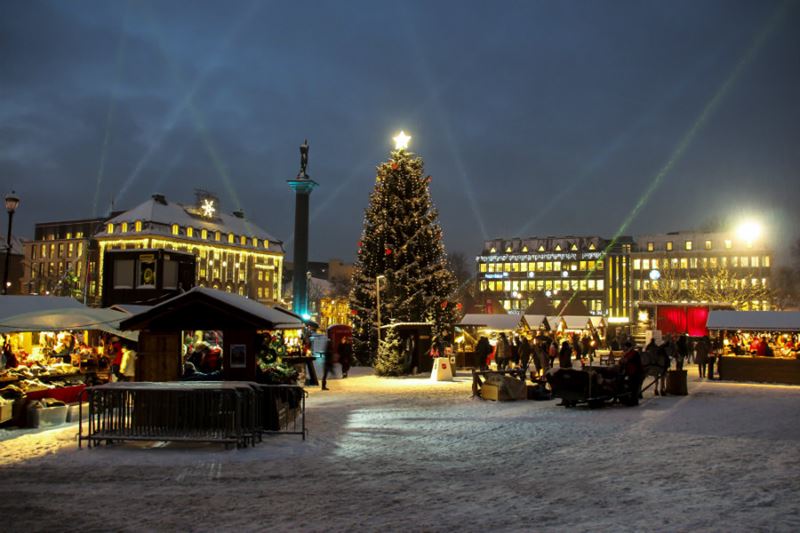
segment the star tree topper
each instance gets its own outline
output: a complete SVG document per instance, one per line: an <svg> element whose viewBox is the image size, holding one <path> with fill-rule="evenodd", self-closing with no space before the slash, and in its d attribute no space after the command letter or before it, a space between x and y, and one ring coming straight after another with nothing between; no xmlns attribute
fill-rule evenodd
<svg viewBox="0 0 800 533"><path fill-rule="evenodd" d="M407 149L411 136L406 135L401 129L401 132L393 138L395 145L395 149L400 150Z"/></svg>

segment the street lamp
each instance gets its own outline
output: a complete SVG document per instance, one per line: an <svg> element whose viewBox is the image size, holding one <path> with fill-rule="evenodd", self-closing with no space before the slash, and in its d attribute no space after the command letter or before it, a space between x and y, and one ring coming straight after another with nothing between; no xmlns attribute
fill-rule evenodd
<svg viewBox="0 0 800 533"><path fill-rule="evenodd" d="M5 197L5 206L8 213L8 228L6 244L5 266L3 275L2 294L8 294L8 283L9 262L12 244L11 242L13 215L20 202L20 198L16 196L14 191L13 191Z"/></svg>
<svg viewBox="0 0 800 533"><path fill-rule="evenodd" d="M381 322L380 291L381 281L385 281L386 278L385 275L378 275L376 278L376 295L377 317L377 333L378 347L380 346L381 336L380 328L381 326Z"/></svg>

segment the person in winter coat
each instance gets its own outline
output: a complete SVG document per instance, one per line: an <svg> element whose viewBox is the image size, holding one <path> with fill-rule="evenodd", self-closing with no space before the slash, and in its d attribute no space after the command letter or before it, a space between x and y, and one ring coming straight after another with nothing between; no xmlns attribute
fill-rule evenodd
<svg viewBox="0 0 800 533"><path fill-rule="evenodd" d="M122 351L122 355L120 371L123 377L122 381L134 381L135 375L135 364L137 355L136 352L127 346L123 346Z"/></svg>
<svg viewBox="0 0 800 533"><path fill-rule="evenodd" d="M558 345L554 340L550 340L547 346L548 368L553 368L555 359L558 355Z"/></svg>
<svg viewBox="0 0 800 533"><path fill-rule="evenodd" d="M527 337L523 336L522 337L519 343L518 352L520 363L522 368L524 372L527 372L531 356L532 349Z"/></svg>
<svg viewBox="0 0 800 533"><path fill-rule="evenodd" d="M123 354L121 340L117 337L113 337L111 341L111 352L110 356L111 360L111 372L116 379L121 381L125 379L120 370L121 368Z"/></svg>
<svg viewBox="0 0 800 533"><path fill-rule="evenodd" d="M706 378L706 373L710 348L708 337L703 336L695 345L696 361L698 369L698 374L700 378Z"/></svg>
<svg viewBox="0 0 800 533"><path fill-rule="evenodd" d="M629 341L624 344L626 350L620 361L620 369L624 376L628 397L625 403L628 405L638 405L641 394L641 385L644 375L644 373L641 359L641 355L633 346Z"/></svg>
<svg viewBox="0 0 800 533"><path fill-rule="evenodd" d="M334 364L334 357L333 342L327 339L324 354L324 368L323 377L321 385L321 390L330 390L327 386L327 380L328 374L333 374L334 370L333 366Z"/></svg>
<svg viewBox="0 0 800 533"><path fill-rule="evenodd" d="M351 368L353 351L350 342L350 338L345 336L341 341L338 348L339 357L339 361L342 367L342 377L347 378L350 367Z"/></svg>
<svg viewBox="0 0 800 533"><path fill-rule="evenodd" d="M497 342L495 354L495 360L498 370L502 370L506 368L511 354L509 344L505 333L500 333L500 335Z"/></svg>
<svg viewBox="0 0 800 533"><path fill-rule="evenodd" d="M487 367L487 360L489 356L492 352L492 348L487 337L485 336L481 336L476 346L475 350L477 361L478 366L480 370L485 370Z"/></svg>
<svg viewBox="0 0 800 533"><path fill-rule="evenodd" d="M684 362L687 360L689 352L687 336L682 334L678 339L676 344L678 355L676 366L677 370L682 370Z"/></svg>
<svg viewBox="0 0 800 533"><path fill-rule="evenodd" d="M572 364L571 360L572 356L572 349L568 341L564 340L562 343L561 348L558 355L560 368L572 368Z"/></svg>

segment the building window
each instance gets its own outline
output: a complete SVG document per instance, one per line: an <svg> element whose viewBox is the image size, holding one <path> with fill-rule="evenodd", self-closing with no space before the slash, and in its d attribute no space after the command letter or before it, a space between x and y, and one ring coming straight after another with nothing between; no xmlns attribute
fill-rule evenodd
<svg viewBox="0 0 800 533"><path fill-rule="evenodd" d="M112 234L113 234L114 230L114 225L113 223L109 223L107 226L107 233Z"/></svg>
<svg viewBox="0 0 800 533"><path fill-rule="evenodd" d="M648 252L650 252L654 251L654 243L652 242L647 242L646 248Z"/></svg>
<svg viewBox="0 0 800 533"><path fill-rule="evenodd" d="M240 235L240 245L245 246L246 246L246 236L242 235L241 237Z"/></svg>
<svg viewBox="0 0 800 533"><path fill-rule="evenodd" d="M685 241L685 250L690 251L692 250L693 246L693 242L689 240Z"/></svg>
<svg viewBox="0 0 800 533"><path fill-rule="evenodd" d="M186 229L186 233L187 237L193 237L193 228L191 227L187 227Z"/></svg>
<svg viewBox="0 0 800 533"><path fill-rule="evenodd" d="M706 240L704 244L705 251L706 250L711 250L712 248L712 241L710 240Z"/></svg>
<svg viewBox="0 0 800 533"><path fill-rule="evenodd" d="M634 259L633 262L633 266L634 270L640 270L641 268L641 263L639 259Z"/></svg>
<svg viewBox="0 0 800 533"><path fill-rule="evenodd" d="M252 238L252 243L253 247L258 247L258 239L255 237Z"/></svg>
<svg viewBox="0 0 800 533"><path fill-rule="evenodd" d="M665 247L666 251L672 251L673 249L673 242L671 241L667 241Z"/></svg>
<svg viewBox="0 0 800 533"><path fill-rule="evenodd" d="M127 233L128 231L128 224L127 222L123 222L121 225L121 232L123 233Z"/></svg>
<svg viewBox="0 0 800 533"><path fill-rule="evenodd" d="M769 256L765 256L763 257L763 261L762 263L764 267L770 267L770 258Z"/></svg>
<svg viewBox="0 0 800 533"><path fill-rule="evenodd" d="M179 233L179 225L177 224L172 224L172 234L174 235L178 235Z"/></svg>
<svg viewBox="0 0 800 533"><path fill-rule="evenodd" d="M220 231L216 231L215 234L215 241L219 242L221 239L221 233Z"/></svg>
<svg viewBox="0 0 800 533"><path fill-rule="evenodd" d="M142 230L142 222L138 220L136 221L135 222L135 231L137 232L141 232Z"/></svg>
<svg viewBox="0 0 800 533"><path fill-rule="evenodd" d="M725 240L724 243L724 247L727 249L731 249L732 247L732 241L730 240Z"/></svg>
<svg viewBox="0 0 800 533"><path fill-rule="evenodd" d="M202 229L201 232L201 237L204 241L205 240L208 238L208 234L206 229Z"/></svg>

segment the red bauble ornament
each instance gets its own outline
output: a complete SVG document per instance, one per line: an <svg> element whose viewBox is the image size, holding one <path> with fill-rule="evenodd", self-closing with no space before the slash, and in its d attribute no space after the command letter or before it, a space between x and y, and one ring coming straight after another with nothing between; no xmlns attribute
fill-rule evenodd
<svg viewBox="0 0 800 533"><path fill-rule="evenodd" d="M351 315L356 315L358 314L357 310L353 309L350 311Z"/></svg>
<svg viewBox="0 0 800 533"><path fill-rule="evenodd" d="M358 247L361 248L362 246L362 241L359 240L357 243Z"/></svg>
<svg viewBox="0 0 800 533"><path fill-rule="evenodd" d="M426 177L426 182L429 183L432 181L432 177L430 175Z"/></svg>
<svg viewBox="0 0 800 533"><path fill-rule="evenodd" d="M461 303L457 303L456 308L460 311L462 308L463 307Z"/></svg>
<svg viewBox="0 0 800 533"><path fill-rule="evenodd" d="M447 308L448 304L448 302L447 301L443 301L441 304L441 307L443 310Z"/></svg>
<svg viewBox="0 0 800 533"><path fill-rule="evenodd" d="M392 250L390 248L386 248L385 251L385 255L389 256L390 255L392 254Z"/></svg>
<svg viewBox="0 0 800 533"><path fill-rule="evenodd" d="M398 164L396 162L392 162L391 165L392 170L397 170L398 168Z"/></svg>

